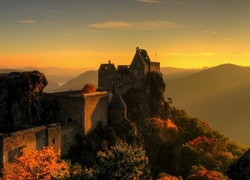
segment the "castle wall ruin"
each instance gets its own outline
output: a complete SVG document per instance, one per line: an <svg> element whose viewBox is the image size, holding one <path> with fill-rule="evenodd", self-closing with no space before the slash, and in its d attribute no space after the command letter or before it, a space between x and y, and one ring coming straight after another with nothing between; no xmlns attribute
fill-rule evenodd
<svg viewBox="0 0 250 180"><path fill-rule="evenodd" d="M48 101L57 101L59 106L60 111L58 119L62 124L61 129L62 151L62 155L67 155L70 146L74 143L74 139L77 134L83 135L83 136L91 132L97 126L100 121L103 126L107 126L108 116L108 107L109 101L107 92L100 92L88 93L81 95L81 91L69 91L65 92L45 94L45 99Z"/></svg>
<svg viewBox="0 0 250 180"><path fill-rule="evenodd" d="M44 146L48 146L52 147L56 151L60 151L61 149L61 126L58 124L50 124L52 125L44 126L40 126L31 128L24 130L13 132L14 133L2 134L0 136L0 167L2 168L7 163L13 161L15 156L19 154L22 149L24 148L29 151L37 150L41 150Z"/></svg>

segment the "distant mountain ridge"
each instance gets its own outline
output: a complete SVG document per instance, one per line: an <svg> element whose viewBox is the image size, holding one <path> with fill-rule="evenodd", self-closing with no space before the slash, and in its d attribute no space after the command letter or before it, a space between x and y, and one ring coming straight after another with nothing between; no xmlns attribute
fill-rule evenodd
<svg viewBox="0 0 250 180"><path fill-rule="evenodd" d="M250 101L250 67L244 67L231 64L224 64L195 73L187 76L172 80L166 80L167 88L165 94L173 99L174 106L184 109L188 114L206 121L216 129L220 131L224 134L245 145L250 145L250 138L248 138L249 134L250 123L249 119L250 115L249 107Z"/></svg>
<svg viewBox="0 0 250 180"><path fill-rule="evenodd" d="M60 87L54 90L57 91L62 91L75 90L81 90L84 84L82 83L93 83L97 88L98 84L98 71L93 70L91 71L87 71L74 78L73 78ZM169 67L165 67L161 68L161 71L165 78L173 78L185 76L188 74L192 74L192 73L200 71L200 69L185 69Z"/></svg>
<svg viewBox="0 0 250 180"><path fill-rule="evenodd" d="M97 88L98 84L98 72L96 71L87 71L83 73L76 77L71 79L61 86L58 88L54 90L58 92L62 91L77 90L78 90L82 89L85 84L90 83L94 84Z"/></svg>

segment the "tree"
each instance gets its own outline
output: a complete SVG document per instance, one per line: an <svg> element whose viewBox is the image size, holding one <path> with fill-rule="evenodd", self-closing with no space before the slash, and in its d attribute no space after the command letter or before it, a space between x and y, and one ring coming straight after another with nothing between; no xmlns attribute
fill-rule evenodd
<svg viewBox="0 0 250 180"><path fill-rule="evenodd" d="M192 166L191 175L186 179L189 180L229 180L229 178L225 176L220 172L216 171L210 171L206 169L202 166L194 166L193 168Z"/></svg>
<svg viewBox="0 0 250 180"><path fill-rule="evenodd" d="M14 162L10 163L7 164L4 169L4 179L7 180L23 180L27 179L38 180L42 179L49 180L53 178L56 179L70 178L70 167L68 163L67 162L60 159L60 153L55 152L52 147L44 147L42 150L28 151L24 149L21 152L22 156L16 156L14 160ZM78 172L73 172L73 174L77 173Z"/></svg>
<svg viewBox="0 0 250 180"><path fill-rule="evenodd" d="M81 91L81 94L85 93L89 93L96 92L96 88L97 90L96 86L91 83L87 83L89 84L85 84Z"/></svg>
<svg viewBox="0 0 250 180"><path fill-rule="evenodd" d="M98 164L97 168L85 169L85 179L93 179L114 180L118 179L123 180L129 180L140 179L140 178L145 176L144 172L146 169L148 161L148 159L145 154L145 151L140 147L133 147L124 142L120 141L116 145L110 148L110 150L104 152L100 151L97 153L98 159ZM87 177L88 174L91 177Z"/></svg>
<svg viewBox="0 0 250 180"><path fill-rule="evenodd" d="M225 172L228 168L231 162L233 162L237 157L230 152L227 147L227 142L217 138L209 138L205 136L200 136L190 141L181 147L180 152L180 163L182 166L182 174L187 174L194 165L199 166L197 165L201 165L204 167L209 170L217 171L225 173Z"/></svg>
<svg viewBox="0 0 250 180"><path fill-rule="evenodd" d="M176 145L176 141L178 137L178 127L169 119L165 121L158 118L148 118L143 121L142 122L140 127L141 129L141 133L143 137L144 145L146 152L146 154L149 159L149 161L151 165L151 171L154 178L156 178L157 175L162 172L170 173L174 173L175 174L177 158L178 158L178 148L180 148Z"/></svg>
<svg viewBox="0 0 250 180"><path fill-rule="evenodd" d="M180 177L173 176L166 173L160 173L159 176L160 177L156 180L183 180L182 177L178 176Z"/></svg>

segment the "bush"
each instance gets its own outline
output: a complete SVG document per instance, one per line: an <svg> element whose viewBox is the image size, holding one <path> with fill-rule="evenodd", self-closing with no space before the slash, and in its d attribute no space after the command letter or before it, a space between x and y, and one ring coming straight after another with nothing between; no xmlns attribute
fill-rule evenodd
<svg viewBox="0 0 250 180"><path fill-rule="evenodd" d="M37 150L30 152L24 149L23 149L21 153L23 155L19 156L15 156L14 162L10 163L7 164L4 169L4 179L9 180L20 180L31 179L36 180L45 179L49 180L53 178L56 179L70 178L70 167L68 163L67 162L60 159L60 153L53 150L53 148L49 147L45 147L40 151Z"/></svg>
<svg viewBox="0 0 250 180"><path fill-rule="evenodd" d="M83 88L82 89L81 94L85 93L89 93L96 92L96 89L98 88L94 87L96 86L90 83L89 84L85 84Z"/></svg>

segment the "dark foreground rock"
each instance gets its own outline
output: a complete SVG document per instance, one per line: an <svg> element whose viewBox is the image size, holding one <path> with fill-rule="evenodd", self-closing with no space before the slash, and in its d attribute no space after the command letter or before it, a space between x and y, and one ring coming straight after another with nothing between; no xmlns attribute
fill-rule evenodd
<svg viewBox="0 0 250 180"><path fill-rule="evenodd" d="M240 158L233 163L232 164L226 174L227 174L228 178L229 177L233 180L249 180L250 178L250 149L244 153Z"/></svg>
<svg viewBox="0 0 250 180"><path fill-rule="evenodd" d="M28 126L39 125L41 120L40 115L40 98L42 94L43 90L48 83L43 73L41 73L38 71L31 71L27 72L12 72L8 74L0 74L0 132L3 133L9 132L21 129L21 126Z"/></svg>

